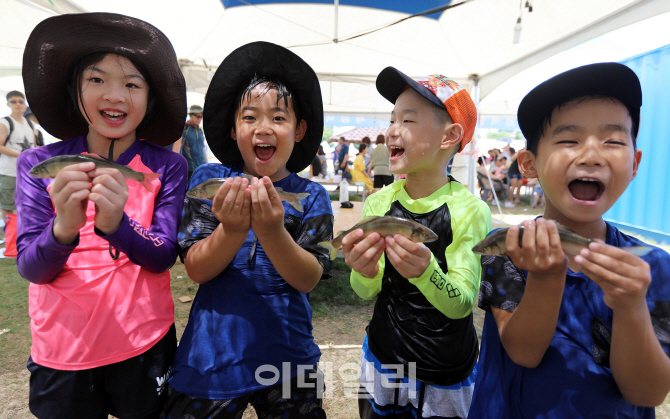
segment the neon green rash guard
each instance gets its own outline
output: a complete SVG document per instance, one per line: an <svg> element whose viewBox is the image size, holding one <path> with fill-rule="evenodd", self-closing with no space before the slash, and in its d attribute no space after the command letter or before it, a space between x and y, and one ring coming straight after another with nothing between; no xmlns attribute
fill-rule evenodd
<svg viewBox="0 0 670 419"><path fill-rule="evenodd" d="M372 195L366 201L362 216L393 215L414 220L432 229L438 236L438 241L425 244L432 252L431 259L425 271L417 278L403 278L383 254L379 261L379 274L373 278L367 278L352 270L351 286L361 298L370 299L377 296L373 316L368 327L368 342L373 354L384 364L406 364L406 371L416 371L416 379L436 385L450 385L458 383L470 375L478 357L478 342L472 319L472 311L479 288L481 272L480 257L472 252L474 245L481 241L491 229L490 211L487 204L473 195L451 177L451 181L426 198L414 200L405 191L405 180L400 180Z"/></svg>

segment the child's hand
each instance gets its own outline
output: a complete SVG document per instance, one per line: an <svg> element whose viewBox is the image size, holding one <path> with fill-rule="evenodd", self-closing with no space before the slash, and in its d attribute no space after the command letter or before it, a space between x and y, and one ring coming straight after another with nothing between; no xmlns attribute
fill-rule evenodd
<svg viewBox="0 0 670 419"><path fill-rule="evenodd" d="M86 222L86 209L91 188L89 172L95 169L95 164L91 162L86 162L65 167L58 173L51 184L49 194L55 206L56 214L53 225L53 233L57 242L63 245L68 245L73 243L79 232Z"/></svg>
<svg viewBox="0 0 670 419"><path fill-rule="evenodd" d="M432 253L424 244L415 242L397 233L395 236L385 236L386 246L386 253L391 263L404 278L415 278L421 276L429 265Z"/></svg>
<svg viewBox="0 0 670 419"><path fill-rule="evenodd" d="M259 237L279 232L284 229L284 207L269 177L264 177L261 179L252 179L250 188L251 190L251 225L254 231Z"/></svg>
<svg viewBox="0 0 670 419"><path fill-rule="evenodd" d="M219 189L213 200L212 209L213 214L222 225L224 231L228 234L241 233L246 235L251 227L251 216L250 212L251 202L250 197L251 193L248 187L248 179L241 177L227 179Z"/></svg>
<svg viewBox="0 0 670 419"><path fill-rule="evenodd" d="M613 310L633 310L641 308L648 311L645 298L648 287L651 281L649 265L639 257L619 248L600 243L590 243L588 249L582 249L579 255L575 256L574 260L581 268L583 273L600 286L604 293L604 303Z"/></svg>
<svg viewBox="0 0 670 419"><path fill-rule="evenodd" d="M374 232L361 240L364 234L363 229L356 229L345 236L342 240L342 251L346 262L351 268L365 277L372 278L379 273L378 262L386 247L384 239L379 233Z"/></svg>
<svg viewBox="0 0 670 419"><path fill-rule="evenodd" d="M95 226L101 231L106 234L114 233L119 227L123 219L124 208L128 198L128 186L123 176L118 169L110 168L99 168L88 173L92 180L92 186L89 198L95 205Z"/></svg>
<svg viewBox="0 0 670 419"><path fill-rule="evenodd" d="M507 254L518 268L537 274L564 277L567 272L568 260L562 249L556 223L540 218L535 220L523 221L524 229L521 246L519 246L519 226L510 226L505 242Z"/></svg>

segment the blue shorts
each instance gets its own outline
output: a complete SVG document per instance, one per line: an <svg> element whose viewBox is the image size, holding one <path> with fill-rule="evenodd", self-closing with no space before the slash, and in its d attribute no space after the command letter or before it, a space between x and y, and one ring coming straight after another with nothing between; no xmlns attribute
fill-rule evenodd
<svg viewBox="0 0 670 419"><path fill-rule="evenodd" d="M519 173L520 174L516 174L508 173L508 177L511 179L523 179L523 175Z"/></svg>
<svg viewBox="0 0 670 419"><path fill-rule="evenodd" d="M543 191L541 186L540 185L536 185L534 189L535 193L537 193L541 195L543 194Z"/></svg>
<svg viewBox="0 0 670 419"><path fill-rule="evenodd" d="M165 336L146 352L124 361L91 369L72 371L58 370L39 365L29 359L27 365L31 374L30 379L29 407L31 412L40 419L80 419L107 419L109 414L125 419L158 418L167 395L166 384L170 375L177 344L175 327L173 324Z"/></svg>

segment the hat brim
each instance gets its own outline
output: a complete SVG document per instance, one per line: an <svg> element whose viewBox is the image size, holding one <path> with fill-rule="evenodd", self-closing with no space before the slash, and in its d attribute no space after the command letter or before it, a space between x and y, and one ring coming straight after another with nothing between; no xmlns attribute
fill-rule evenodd
<svg viewBox="0 0 670 419"><path fill-rule="evenodd" d="M266 42L254 42L243 46L230 53L223 61L212 78L206 95L203 114L203 126L208 144L212 152L221 163L229 165L243 164L243 159L236 142L231 138L231 130L234 125L234 114L237 107L236 98L249 84L255 75L261 76L281 81L285 85L300 108L307 127L306 134L300 142L295 143L293 151L285 167L292 172L300 172L310 164L317 152L323 136L323 106L320 87L317 75L307 63L291 51L278 45Z"/></svg>
<svg viewBox="0 0 670 419"><path fill-rule="evenodd" d="M146 22L127 16L110 13L84 13L80 14L67 14L51 17L40 22L33 30L27 42L23 58L23 77L27 99L33 112L45 129L56 138L67 139L88 133L88 125L78 114L67 87L71 81L72 73L77 63L87 55L102 52L114 53L128 58L147 76L150 88L156 100L152 110L136 130L137 137L161 145L168 145L180 138L186 116L186 86L173 48L167 37L158 29Z"/></svg>
<svg viewBox="0 0 670 419"><path fill-rule="evenodd" d="M621 101L628 110L635 126L639 128L640 109L642 102L642 95L640 82L635 72L625 65L613 62L585 65L565 72L551 78L542 83L529 92L521 101L518 110L517 117L520 128L527 141L527 149L533 149L536 138L543 120L556 106L584 96L597 95L612 97ZM632 132L633 139L637 136L637 132Z"/></svg>

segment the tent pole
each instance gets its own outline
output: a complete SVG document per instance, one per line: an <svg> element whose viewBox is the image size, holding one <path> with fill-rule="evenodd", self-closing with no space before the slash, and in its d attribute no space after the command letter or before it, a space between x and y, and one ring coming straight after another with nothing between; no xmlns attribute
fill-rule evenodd
<svg viewBox="0 0 670 419"><path fill-rule="evenodd" d="M477 74L473 74L468 77L473 81L473 95L474 93L473 101L477 110L477 122L473 136L475 144L479 134L479 128L481 116L480 109L480 79ZM474 193L476 182L476 175L475 162L479 156L472 154L471 159L469 159L468 170L468 188L471 193ZM471 150L476 149L475 145L471 142L470 148Z"/></svg>
<svg viewBox="0 0 670 419"><path fill-rule="evenodd" d="M338 42L338 14L339 0L334 0L334 38L333 40L336 45Z"/></svg>

